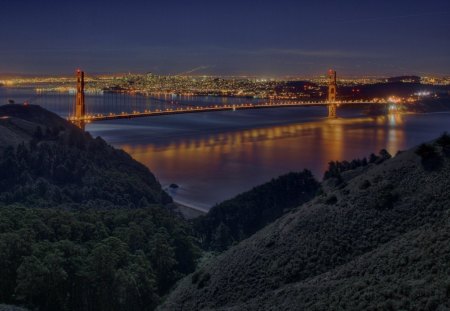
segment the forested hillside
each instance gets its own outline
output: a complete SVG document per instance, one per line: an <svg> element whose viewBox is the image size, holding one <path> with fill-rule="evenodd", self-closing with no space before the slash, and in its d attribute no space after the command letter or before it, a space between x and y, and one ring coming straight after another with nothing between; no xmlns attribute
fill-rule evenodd
<svg viewBox="0 0 450 311"><path fill-rule="evenodd" d="M159 207L149 207L130 210L124 209L70 211L52 208L25 208L18 206L0 207L0 289L0 302L5 303L23 305L31 309L52 310L152 310L159 302L160 297L167 293L177 279L193 270L199 253L192 240L190 228L181 220L174 217Z"/></svg>
<svg viewBox="0 0 450 311"><path fill-rule="evenodd" d="M21 134L23 141L11 141L9 145L1 146L2 157L0 159L0 202L5 204L18 203L35 207L49 207L82 208L90 207L115 208L119 207L132 208L155 203L168 203L172 200L162 189L155 177L141 164L135 161L127 154L108 145L100 138L93 138L55 115L38 107L11 105L0 107L0 116L7 115L9 119L1 124L1 131L9 131ZM24 119L20 119L21 111L24 111Z"/></svg>
<svg viewBox="0 0 450 311"><path fill-rule="evenodd" d="M2 134L0 155L0 304L20 305L30 309L49 310L152 310L180 277L193 271L196 261L200 254L189 224L169 211L164 205L172 200L161 188L160 184L147 168L134 160L127 154L108 145L100 138L94 138L55 115L37 106L8 105L0 107L0 130Z"/></svg>

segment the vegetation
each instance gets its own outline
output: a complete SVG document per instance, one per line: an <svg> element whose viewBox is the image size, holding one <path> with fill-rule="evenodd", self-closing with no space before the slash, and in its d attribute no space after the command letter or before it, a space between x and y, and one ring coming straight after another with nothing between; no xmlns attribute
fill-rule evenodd
<svg viewBox="0 0 450 311"><path fill-rule="evenodd" d="M35 310L152 310L169 294L160 310L188 310L230 308L248 310L281 309L330 310L444 310L450 308L449 249L450 160L447 156L450 148L450 137L445 133L435 143L422 145L413 152L404 152L392 159L385 149L367 159L331 163L324 179L337 179L340 183L326 182L322 188L309 171L287 174L216 206L205 216L194 220L193 226L170 212L164 205L172 201L151 173L125 153L109 146L99 138L94 139L59 118L35 107L18 109L16 105L6 108L13 117L24 115L27 122L18 123L11 117L9 130L17 134L7 137L21 137L21 141L0 148L0 310L23 310L15 305ZM195 271L200 252L194 240L199 237L205 250L225 251L220 255L207 260ZM171 292L173 284L192 272L190 276L183 279L175 291ZM416 165L418 156L424 165Z"/></svg>
<svg viewBox="0 0 450 311"><path fill-rule="evenodd" d="M342 179L341 173L348 171L353 170L360 167L364 167L370 164L379 164L392 157L385 149L381 149L378 156L373 153L369 156L369 161L365 158L361 159L355 159L351 161L333 161L329 162L328 170L324 172L324 180L332 178Z"/></svg>
<svg viewBox="0 0 450 311"><path fill-rule="evenodd" d="M189 227L182 221L158 207L150 207L131 210L117 209L102 211L91 209L83 211L71 211L56 209L34 209L13 206L0 208L0 297L0 301L45 310L151 310L159 303L160 299L180 277L194 270L196 260L199 255L198 249L194 245Z"/></svg>
<svg viewBox="0 0 450 311"><path fill-rule="evenodd" d="M89 134L73 129L68 132L58 128L42 130L41 127L37 127L29 144L21 143L15 148L11 146L4 148L0 163L0 202L5 204L20 203L26 206L35 207L94 208L132 208L144 206L150 203L166 203L171 202L171 198L165 193L153 175L144 166L133 160L125 152L117 150L109 146L100 138L92 139Z"/></svg>
<svg viewBox="0 0 450 311"><path fill-rule="evenodd" d="M440 156L435 146L431 144L426 144L424 143L419 146L416 151L416 154L420 156L422 164L426 169L431 170L438 168L440 166L441 162Z"/></svg>
<svg viewBox="0 0 450 311"><path fill-rule="evenodd" d="M446 132L438 138L436 142L437 145L441 147L444 155L448 157L450 156L450 135Z"/></svg>
<svg viewBox="0 0 450 311"><path fill-rule="evenodd" d="M20 137L20 141L8 140L0 148L0 307L15 310L12 305L19 305L34 310L153 310L178 279L194 270L199 255L190 224L171 213L164 205L172 200L161 188L159 183L146 167L133 160L129 155L108 145L100 138L95 139L53 114L35 106L10 105L0 107L0 116L3 112L9 116L8 122L2 123L2 129L16 134L7 137Z"/></svg>
<svg viewBox="0 0 450 311"><path fill-rule="evenodd" d="M203 247L207 249L222 251L229 247L232 244L242 240L250 236L263 227L277 219L287 211L308 201L314 197L319 189L320 185L315 179L310 171L304 170L303 172L297 173L289 173L260 186L256 187L249 191L239 195L212 208L207 215L198 218L194 220L194 226L196 230L200 235Z"/></svg>

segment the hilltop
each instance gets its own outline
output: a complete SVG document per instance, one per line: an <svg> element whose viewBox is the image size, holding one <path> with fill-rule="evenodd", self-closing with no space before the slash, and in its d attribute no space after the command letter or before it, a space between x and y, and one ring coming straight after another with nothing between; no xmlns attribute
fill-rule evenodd
<svg viewBox="0 0 450 311"><path fill-rule="evenodd" d="M330 177L322 185L322 194L291 211L242 242L200 266L195 273L184 278L161 306L160 310L398 310L447 310L450 306L450 267L448 263L450 256L450 145L448 136L443 136L438 144L421 146L399 154L393 158L344 172L340 178Z"/></svg>
<svg viewBox="0 0 450 311"><path fill-rule="evenodd" d="M0 130L2 134L0 137L0 148L4 148L11 145L16 146L23 142L29 142L33 137L33 136L38 126L45 130L47 128L54 130L77 131L76 127L58 116L38 106L30 105L9 104L0 106Z"/></svg>

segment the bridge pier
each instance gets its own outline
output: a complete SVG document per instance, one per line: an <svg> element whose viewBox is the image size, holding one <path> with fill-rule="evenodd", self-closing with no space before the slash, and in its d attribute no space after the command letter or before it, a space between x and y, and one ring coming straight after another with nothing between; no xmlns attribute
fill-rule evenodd
<svg viewBox="0 0 450 311"><path fill-rule="evenodd" d="M328 117L331 118L336 118L337 116L337 105L335 104L329 104L328 107Z"/></svg>

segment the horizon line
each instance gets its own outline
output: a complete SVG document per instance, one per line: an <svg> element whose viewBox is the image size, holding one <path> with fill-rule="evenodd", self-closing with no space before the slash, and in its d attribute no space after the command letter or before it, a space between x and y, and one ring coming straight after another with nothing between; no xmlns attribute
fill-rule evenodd
<svg viewBox="0 0 450 311"><path fill-rule="evenodd" d="M153 74L157 76L180 77L201 77L236 78L250 78L273 79L309 79L323 77L327 75L328 70L324 71L323 74L318 75L310 74L293 74L281 75L259 74L199 74L201 73L193 74L161 74L152 72L132 71L104 72L90 72L80 69L88 74L88 76L113 76L140 75ZM436 77L445 78L450 77L450 73L446 74L440 73L416 74L412 73L382 74L369 74L365 75L359 74L340 74L338 70L338 77L346 79L360 79L369 78L378 79L407 76L428 77ZM58 77L62 78L74 76L77 69L73 69L73 73L47 73L43 74L19 72L0 72L0 79L10 78L33 78Z"/></svg>

